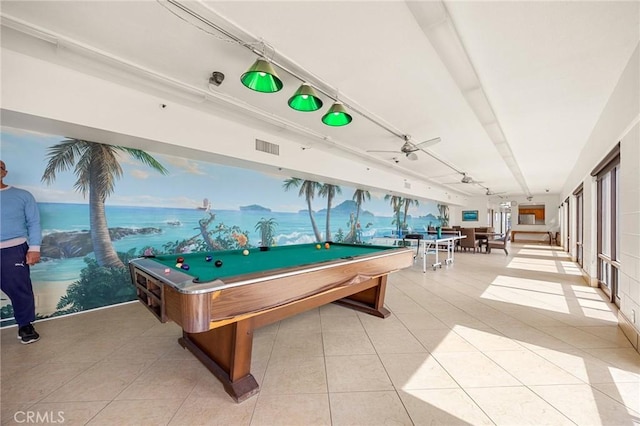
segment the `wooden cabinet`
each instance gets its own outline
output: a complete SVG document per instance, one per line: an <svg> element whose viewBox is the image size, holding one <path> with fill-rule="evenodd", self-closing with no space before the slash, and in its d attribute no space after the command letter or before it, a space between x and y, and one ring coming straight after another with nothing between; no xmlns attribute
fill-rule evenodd
<svg viewBox="0 0 640 426"><path fill-rule="evenodd" d="M132 271L138 299L163 323L168 321L164 307L164 287L156 278L136 269Z"/></svg>

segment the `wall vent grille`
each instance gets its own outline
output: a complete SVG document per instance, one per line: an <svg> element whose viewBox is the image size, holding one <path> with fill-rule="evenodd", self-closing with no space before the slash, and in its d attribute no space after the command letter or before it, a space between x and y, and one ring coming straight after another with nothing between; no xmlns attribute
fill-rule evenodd
<svg viewBox="0 0 640 426"><path fill-rule="evenodd" d="M260 151L275 155L279 155L279 145L258 139L256 139L255 142L255 150Z"/></svg>
<svg viewBox="0 0 640 426"><path fill-rule="evenodd" d="M404 187L407 189L411 189L411 183L409 182L404 182Z"/></svg>

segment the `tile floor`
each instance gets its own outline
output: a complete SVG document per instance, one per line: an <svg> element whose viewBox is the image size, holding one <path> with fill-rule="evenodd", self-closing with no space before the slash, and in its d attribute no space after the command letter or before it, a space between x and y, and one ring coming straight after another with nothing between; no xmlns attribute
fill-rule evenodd
<svg viewBox="0 0 640 426"><path fill-rule="evenodd" d="M36 324L43 338L33 345L20 345L14 328L1 330L1 424L43 423L73 425L427 425L484 424L507 425L640 425L640 357L616 326L616 312L599 291L585 285L576 266L559 249L541 245L512 244L510 256L498 250L490 254L456 253L456 264L423 274L420 264L390 276L386 302L393 315L383 320L331 304L258 330L255 337L252 370L262 389L258 395L236 405L218 382L190 353L177 345L180 329L174 324L161 324L137 302Z"/></svg>

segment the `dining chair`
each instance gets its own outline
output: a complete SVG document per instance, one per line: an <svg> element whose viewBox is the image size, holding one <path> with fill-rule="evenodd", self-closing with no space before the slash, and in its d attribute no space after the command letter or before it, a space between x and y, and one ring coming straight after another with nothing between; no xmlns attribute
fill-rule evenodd
<svg viewBox="0 0 640 426"><path fill-rule="evenodd" d="M508 229L502 238L497 239L493 240L489 240L487 243L487 253L491 253L491 249L494 248L498 248L503 249L506 255L508 255L507 244L509 240L511 229Z"/></svg>
<svg viewBox="0 0 640 426"><path fill-rule="evenodd" d="M480 249L480 244L476 237L474 228L461 228L460 231L462 236L466 236L466 238L461 238L459 248L467 250L468 249L473 249L474 253Z"/></svg>

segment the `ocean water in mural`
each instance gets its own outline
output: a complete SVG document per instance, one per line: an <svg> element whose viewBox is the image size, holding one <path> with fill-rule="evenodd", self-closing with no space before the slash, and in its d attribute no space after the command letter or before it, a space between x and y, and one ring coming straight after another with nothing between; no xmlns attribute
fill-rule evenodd
<svg viewBox="0 0 640 426"><path fill-rule="evenodd" d="M156 228L159 232L129 235L112 242L116 251L127 252L134 249L137 253L145 247L151 247L158 252L162 252L165 244L199 235L198 221L208 216L207 212L200 209L186 209L125 206L106 206L106 212L109 228L129 228L134 230L144 228ZM260 237L255 225L263 218L272 218L276 221L275 244L280 245L307 243L315 241L308 213L226 210L211 210L215 217L212 225L237 226L249 236L248 245L259 246ZM39 203L43 232L44 236L56 233L69 233L89 230L89 206L85 204ZM32 268L32 280L37 281L65 281L76 279L79 271L84 266L83 255L59 259L48 259ZM373 238L391 235L395 229L392 217L367 215L361 215L362 241L366 243ZM331 227L334 234L340 229L346 234L349 229L350 214L332 211L331 216ZM408 219L410 229L424 230L427 225L437 223L432 216ZM325 229L326 215L321 212L314 215L322 233Z"/></svg>

